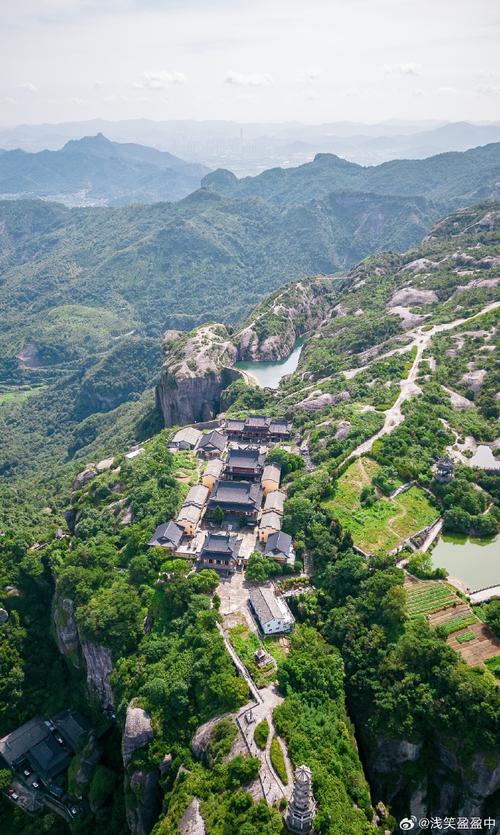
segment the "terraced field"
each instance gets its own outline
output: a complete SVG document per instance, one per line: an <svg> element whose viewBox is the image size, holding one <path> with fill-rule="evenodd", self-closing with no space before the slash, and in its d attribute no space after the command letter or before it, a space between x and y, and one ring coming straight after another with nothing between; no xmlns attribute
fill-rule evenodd
<svg viewBox="0 0 500 835"><path fill-rule="evenodd" d="M405 584L405 588L407 595L407 608L410 618L416 618L423 615L427 616L440 610L459 605L460 600L452 588L443 582L406 580Z"/></svg>
<svg viewBox="0 0 500 835"><path fill-rule="evenodd" d="M379 550L390 551L404 542L409 536L418 532L436 520L439 513L430 503L425 492L417 487L412 487L392 500L382 497L370 506L361 506L360 495L363 487L371 485L373 478L380 469L379 465L371 459L363 457L356 460L338 480L335 496L327 502L345 528L351 532L355 545L367 552L374 553Z"/></svg>

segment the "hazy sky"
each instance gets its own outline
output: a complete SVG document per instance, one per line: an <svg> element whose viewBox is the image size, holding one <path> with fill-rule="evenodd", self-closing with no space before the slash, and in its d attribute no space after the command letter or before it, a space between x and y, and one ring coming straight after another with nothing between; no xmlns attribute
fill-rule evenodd
<svg viewBox="0 0 500 835"><path fill-rule="evenodd" d="M142 117L155 118L234 119L244 121L295 119L310 122L350 119L376 121L387 118L500 120L500 2L496 0L13 0L0 0L0 124L73 120L101 117L113 119Z"/></svg>

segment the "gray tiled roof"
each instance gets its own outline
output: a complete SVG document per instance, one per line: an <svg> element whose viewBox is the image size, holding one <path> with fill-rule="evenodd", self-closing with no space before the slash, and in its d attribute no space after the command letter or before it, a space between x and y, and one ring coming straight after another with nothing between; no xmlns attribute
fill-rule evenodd
<svg viewBox="0 0 500 835"><path fill-rule="evenodd" d="M187 505L191 504L199 507L203 507L208 497L209 491L206 485L198 484L191 487L186 497L184 504Z"/></svg>
<svg viewBox="0 0 500 835"><path fill-rule="evenodd" d="M224 466L223 462L220 458L210 459L204 471L203 475L218 477L221 473Z"/></svg>
<svg viewBox="0 0 500 835"><path fill-rule="evenodd" d="M203 449L210 446L215 448L222 452L225 448L227 441L226 436L217 430L212 430L211 432L202 435L198 443L198 449Z"/></svg>
<svg viewBox="0 0 500 835"><path fill-rule="evenodd" d="M285 497L285 493L279 490L274 490L269 492L265 500L264 507L264 511L274 511L280 514L283 514Z"/></svg>
<svg viewBox="0 0 500 835"><path fill-rule="evenodd" d="M193 427L187 426L177 431L173 438L175 442L185 441L194 447L199 440L201 436L201 431Z"/></svg>
<svg viewBox="0 0 500 835"><path fill-rule="evenodd" d="M178 524L171 520L167 523L160 524L156 529L151 539L148 544L151 545L170 546L177 547L181 541L184 531Z"/></svg>
<svg viewBox="0 0 500 835"><path fill-rule="evenodd" d="M282 619L289 623L293 623L293 617L284 600L278 600L272 588L265 586L261 586L249 590L249 598L256 615L261 625L263 625L274 619Z"/></svg>
<svg viewBox="0 0 500 835"><path fill-rule="evenodd" d="M229 467L255 469L262 468L265 458L264 454L258 449L238 449L230 449L226 460L226 466Z"/></svg>
<svg viewBox="0 0 500 835"><path fill-rule="evenodd" d="M258 484L241 481L229 481L221 480L216 482L209 501L209 504L220 502L236 505L252 505L259 508L262 498L262 490Z"/></svg>
<svg viewBox="0 0 500 835"><path fill-rule="evenodd" d="M292 547L292 539L290 535L282 531L275 532L269 535L264 553L270 556L277 553L280 553L288 557Z"/></svg>
<svg viewBox="0 0 500 835"><path fill-rule="evenodd" d="M279 485L281 473L281 467L274 463L268 463L264 468L262 476L262 480L271 480L276 481Z"/></svg>
<svg viewBox="0 0 500 835"><path fill-rule="evenodd" d="M281 530L281 519L279 515L274 511L265 511L262 515L259 525L261 529L269 527L277 530Z"/></svg>
<svg viewBox="0 0 500 835"><path fill-rule="evenodd" d="M229 558L235 558L238 554L241 542L235 535L225 534L219 534L207 533L202 547L201 554L202 558L206 552Z"/></svg>

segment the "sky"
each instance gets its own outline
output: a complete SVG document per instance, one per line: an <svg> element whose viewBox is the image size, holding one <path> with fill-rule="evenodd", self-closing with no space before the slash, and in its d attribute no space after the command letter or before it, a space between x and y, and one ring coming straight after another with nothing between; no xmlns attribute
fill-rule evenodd
<svg viewBox="0 0 500 835"><path fill-rule="evenodd" d="M496 0L251 0L15 0L0 0L0 125L53 122L98 118L205 119L232 119L243 122L296 120L309 123L345 120L377 122L387 118L492 121L500 120L500 3Z"/></svg>

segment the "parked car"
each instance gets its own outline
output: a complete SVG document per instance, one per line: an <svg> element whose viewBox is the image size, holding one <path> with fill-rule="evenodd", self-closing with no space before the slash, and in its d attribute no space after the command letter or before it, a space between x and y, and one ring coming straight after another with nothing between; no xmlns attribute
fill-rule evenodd
<svg viewBox="0 0 500 835"><path fill-rule="evenodd" d="M19 797L19 796L15 791L14 789L9 789L9 794L11 798L15 801L17 801Z"/></svg>
<svg viewBox="0 0 500 835"><path fill-rule="evenodd" d="M24 769L23 772L24 776L28 778L31 774L31 771L28 769Z"/></svg>

